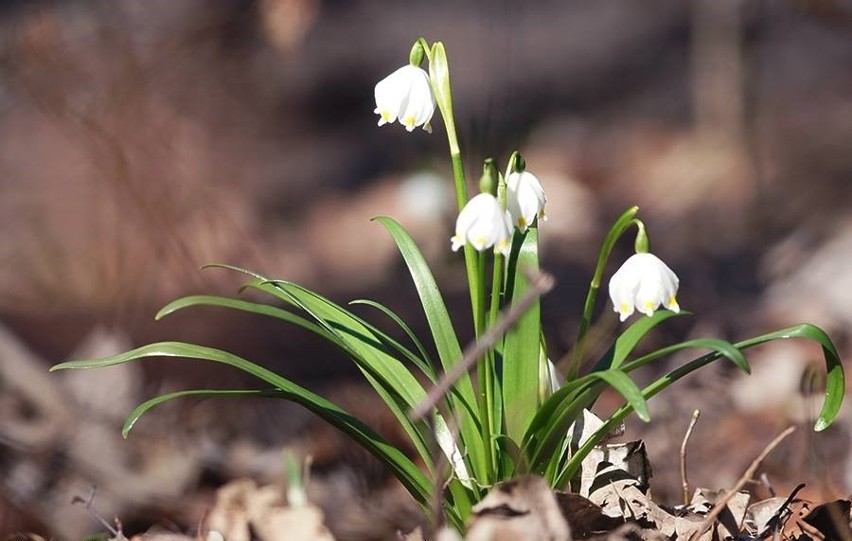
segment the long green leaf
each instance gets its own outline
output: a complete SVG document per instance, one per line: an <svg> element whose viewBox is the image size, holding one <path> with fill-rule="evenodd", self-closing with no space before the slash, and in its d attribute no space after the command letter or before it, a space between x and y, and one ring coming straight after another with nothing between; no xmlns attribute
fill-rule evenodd
<svg viewBox="0 0 852 541"><path fill-rule="evenodd" d="M232 299L218 296L202 295L193 295L180 298L171 302L164 307L156 314L155 319L159 320L178 311L189 307L202 306L210 306L223 307L273 317L309 330L325 338L330 341L335 342L336 338L320 326L296 314L280 308L259 303L236 299Z"/></svg>
<svg viewBox="0 0 852 541"><path fill-rule="evenodd" d="M165 402L176 399L188 397L207 398L248 397L261 398L265 397L286 398L286 394L277 389L263 390L231 390L209 389L194 389L192 390L184 390L161 395L146 401L135 408L129 415L126 420L122 429L122 436L126 438L140 417L155 407Z"/></svg>
<svg viewBox="0 0 852 541"><path fill-rule="evenodd" d="M360 318L324 297L299 285L283 280L267 280L268 285L282 291L300 308L304 310L335 335L345 342L358 366L367 370L386 385L386 389L393 392L402 399L401 406L411 408L425 398L426 394L422 386L401 361L390 353L380 339L367 323Z"/></svg>
<svg viewBox="0 0 852 541"><path fill-rule="evenodd" d="M623 396L627 402L636 412L640 419L646 422L650 421L650 414L648 410L647 404L639 388L630 378L627 374L619 370L608 370L597 373L599 377Z"/></svg>
<svg viewBox="0 0 852 541"><path fill-rule="evenodd" d="M733 346L740 350L767 343L778 339L805 338L817 342L822 348L827 371L826 388L824 401L814 426L814 431L822 431L833 423L839 413L845 393L845 379L842 362L832 341L822 329L810 324L801 324L758 336L737 343ZM556 487L564 486L577 472L583 459L589 451L634 409L629 403L621 407L606 420L604 425L573 455ZM724 356L723 352L715 351L699 357L674 370L655 381L643 390L642 395L646 400L659 393L679 379Z"/></svg>
<svg viewBox="0 0 852 541"><path fill-rule="evenodd" d="M431 381L435 382L437 378L435 370L430 361L430 356L411 328L402 318L389 308L375 301L367 299L357 299L350 302L351 305L364 305L372 307L380 311L397 324L418 350L419 357L415 355L411 359Z"/></svg>
<svg viewBox="0 0 852 541"><path fill-rule="evenodd" d="M348 353L354 354L349 343L331 328L325 325L318 325L288 311L262 304L238 300L207 296L193 296L177 300L164 307L158 314L158 318L186 307L205 304L232 308L274 317L296 324L314 332L336 345ZM362 369L365 376L398 420L427 465L432 463L424 432L416 427L407 417L405 409L401 407L391 387L380 382L378 378ZM416 359L413 354L397 342L370 326L378 340L394 348L410 360ZM251 272L256 281L265 284L267 280ZM292 303L292 297L288 294L284 298Z"/></svg>
<svg viewBox="0 0 852 541"><path fill-rule="evenodd" d="M845 377L842 362L835 346L829 336L820 328L814 325L803 323L736 343L736 347L743 349L778 339L803 338L809 339L819 344L822 349L827 373L825 394L823 404L814 426L814 431L822 431L832 424L839 413L845 394Z"/></svg>
<svg viewBox="0 0 852 541"><path fill-rule="evenodd" d="M431 464L431 455L428 444L428 426L423 422L415 423L408 418L407 411L425 397L425 392L420 384L401 362L387 351L387 347L371 326L353 314L325 298L296 284L280 280L267 280L255 279L247 285L272 294L298 307L315 319L317 323L336 338L377 393L386 404L410 439L426 464Z"/></svg>
<svg viewBox="0 0 852 541"><path fill-rule="evenodd" d="M538 407L539 389L539 349L541 329L540 304L537 299L505 335L502 368L502 387L504 414L506 433L511 440L520 443ZM512 302L517 302L530 288L529 282L523 274L525 269L535 272L539 269L538 252L538 233L536 227L530 227L527 231L517 259L516 267L508 273L515 275Z"/></svg>
<svg viewBox="0 0 852 541"><path fill-rule="evenodd" d="M724 340L718 339L693 339L656 350L632 361L626 362L621 368L626 372L630 372L655 360L681 350L688 349L710 349L715 351L732 361L737 367L747 374L750 374L750 367L743 353L733 344Z"/></svg>
<svg viewBox="0 0 852 541"><path fill-rule="evenodd" d="M642 316L621 333L613 345L596 364L591 370L594 371L612 368L619 368L637 345L651 330L664 321L673 317L692 314L685 311L675 313L668 310L658 310L651 316Z"/></svg>
<svg viewBox="0 0 852 541"><path fill-rule="evenodd" d="M428 508L433 488L430 482L408 458L361 421L328 400L263 367L230 353L212 348L179 342L162 342L144 346L121 354L101 359L73 361L57 364L50 370L94 368L111 366L147 357L172 357L205 360L222 363L239 369L260 379L278 389L286 398L302 405L351 437L380 461L393 473L420 504Z"/></svg>
<svg viewBox="0 0 852 541"><path fill-rule="evenodd" d="M449 371L462 357L461 347L442 296L429 267L413 239L398 222L388 217L378 217L374 219L385 227L394 240L409 270L427 320L440 360L445 371ZM468 373L459 378L454 386L462 406L453 408L457 413L467 412L467 418L457 419L461 437L468 454L474 477L485 478L488 471L487 464L485 442L481 441L479 424L484 421L477 417L475 411L476 397L472 383Z"/></svg>
<svg viewBox="0 0 852 541"><path fill-rule="evenodd" d="M596 398L605 387L608 376L601 375L615 370L593 372L581 378L582 382L577 385L572 392L559 395L564 397L562 401L549 408L553 412L537 432L526 436L528 442L525 446L525 450L528 456L528 460L533 472L540 472L546 469L548 461L560 458L553 455L555 451L559 448L570 427L582 414L583 409L588 409ZM548 402L554 399L555 393Z"/></svg>
<svg viewBox="0 0 852 541"><path fill-rule="evenodd" d="M666 347L623 365L621 370L603 370L592 373L558 390L539 410L534 425L536 431L526 434L526 445L531 456L541 464L540 460L545 459L558 447L560 434L564 434L576 416L582 413L582 409L590 407L603 388L602 383L590 380L594 376L612 385L607 379L611 376L602 374L617 372L629 372L656 359L680 350L702 348L710 349L720 357L725 357L731 360L738 366L747 372L748 364L738 347L722 340L714 339L697 339ZM641 402L637 396L638 388L629 389L633 381L625 387L625 392L614 386L636 408ZM648 420L642 416L647 414L647 405L638 410L641 419Z"/></svg>

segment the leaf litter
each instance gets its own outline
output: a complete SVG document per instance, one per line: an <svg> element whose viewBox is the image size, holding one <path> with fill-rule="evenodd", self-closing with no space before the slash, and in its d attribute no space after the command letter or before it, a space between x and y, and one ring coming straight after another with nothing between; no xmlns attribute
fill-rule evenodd
<svg viewBox="0 0 852 541"><path fill-rule="evenodd" d="M474 508L465 538L447 526L426 534L419 528L409 533L397 532L398 541L567 541L580 540L603 541L852 541L850 525L850 499L819 503L797 497L805 485L796 486L787 496L775 496L755 501L750 493L742 490L754 477L763 460L794 429L790 428L781 433L754 460L731 490L695 489L688 504L670 507L656 503L651 497L649 481L652 473L642 440L616 444L604 443L584 462L576 492L552 491L541 476L527 476L494 486ZM299 497L288 504L285 490L275 485L259 486L250 479L239 479L222 486L217 492L214 504L192 536L158 529L128 538L123 534L119 520L104 539L111 541L334 541L321 509ZM40 538L27 534L7 536L6 541L26 541ZM94 517L92 498L80 500ZM585 422L594 426L594 418L587 416Z"/></svg>

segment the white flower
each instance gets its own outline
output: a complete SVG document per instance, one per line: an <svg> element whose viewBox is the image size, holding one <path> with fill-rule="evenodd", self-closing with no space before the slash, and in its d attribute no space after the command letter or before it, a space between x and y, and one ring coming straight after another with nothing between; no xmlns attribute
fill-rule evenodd
<svg viewBox="0 0 852 541"><path fill-rule="evenodd" d="M398 120L410 133L416 126L423 126L427 132L431 132L430 121L434 113L435 103L428 74L423 69L409 64L398 69L376 84L375 89L376 108L374 112L380 115L378 123L379 126Z"/></svg>
<svg viewBox="0 0 852 541"><path fill-rule="evenodd" d="M451 238L452 250L456 251L468 241L476 250L480 251L493 246L495 251L505 255L509 254L512 229L510 218L508 212L502 208L497 200L493 195L486 193L480 193L469 201L461 211L456 221L455 235Z"/></svg>
<svg viewBox="0 0 852 541"><path fill-rule="evenodd" d="M546 220L545 210L546 196L538 178L531 173L525 171L510 173L507 177L507 207L513 222L523 233L534 220L537 216L540 222Z"/></svg>
<svg viewBox="0 0 852 541"><path fill-rule="evenodd" d="M611 278L609 284L609 293L616 312L620 314L620 320L624 321L637 310L642 313L651 316L660 305L676 313L680 311L676 298L679 282L678 278L674 273L665 263L655 256L649 253L637 253L630 257L625 262Z"/></svg>

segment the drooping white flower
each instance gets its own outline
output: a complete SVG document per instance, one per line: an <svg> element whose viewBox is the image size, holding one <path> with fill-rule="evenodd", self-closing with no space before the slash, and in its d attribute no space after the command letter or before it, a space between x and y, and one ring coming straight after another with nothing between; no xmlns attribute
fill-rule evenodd
<svg viewBox="0 0 852 541"><path fill-rule="evenodd" d="M460 247L469 242L476 250L480 251L493 246L495 251L507 256L509 253L512 234L512 226L508 212L501 207L498 201L493 195L486 193L480 193L471 199L461 211L456 221L455 234L451 239L453 251L457 251Z"/></svg>
<svg viewBox="0 0 852 541"><path fill-rule="evenodd" d="M615 310L620 316L620 320L624 321L637 310L642 313L651 316L661 305L666 308L676 313L680 311L676 298L679 282L678 277L662 260L650 253L637 253L627 259L609 281L609 292Z"/></svg>
<svg viewBox="0 0 852 541"><path fill-rule="evenodd" d="M546 196L539 179L534 175L526 171L510 173L506 178L507 190L507 208L510 214L512 221L523 233L537 216L541 223L546 220L545 210Z"/></svg>
<svg viewBox="0 0 852 541"><path fill-rule="evenodd" d="M410 132L417 126L422 126L427 132L431 132L430 121L434 113L435 103L431 88L429 76L426 71L414 65L408 64L398 69L377 83L375 87L375 96L376 106L375 113L379 114L378 126L398 121Z"/></svg>

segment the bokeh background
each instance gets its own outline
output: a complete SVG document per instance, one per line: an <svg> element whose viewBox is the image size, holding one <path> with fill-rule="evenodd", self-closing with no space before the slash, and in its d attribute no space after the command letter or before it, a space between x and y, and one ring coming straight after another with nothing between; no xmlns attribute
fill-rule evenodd
<svg viewBox="0 0 852 541"><path fill-rule="evenodd" d="M449 52L458 126L468 175L475 180L486 156L502 162L517 148L548 191L550 220L542 226L543 267L557 276L557 289L542 301L548 345L555 361L569 352L600 241L614 217L638 203L655 249L681 277L680 305L697 314L658 332L655 341L713 335L735 340L805 320L824 326L848 358L852 350L852 6L848 0L726 0L418 2L319 0L96 0L2 2L0 19L0 534L26 530L70 540L102 529L73 498L93 496L90 507L109 520L118 515L129 534L155 526L184 532L200 521L215 487L244 475L266 482L281 480L282 447L315 457L313 493L340 539L382 538L418 520L378 466L297 407L280 403L188 402L166 406L141 421L128 441L118 435L122 419L136 403L159 392L189 387L250 386L252 382L225 369L183 361L155 361L90 373L47 374L47 366L69 358L106 354L162 338L194 341L238 352L334 398L395 437L386 416L338 352L301 332L254 317L203 308L153 322L155 310L179 295L198 293L238 294L239 276L198 267L213 262L233 264L302 283L340 302L366 296L386 303L425 332L414 291L391 239L370 217L390 214L411 231L432 265L463 336L470 337L463 267L448 247L455 214L450 167L440 119L432 135L376 125L372 85L405 61L413 39L442 40ZM691 483L714 488L729 486L775 433L792 421L803 428L766 466L767 478L779 490L806 481L815 495L839 497L852 491L848 407L838 425L819 435L808 434L819 392L819 348L786 343L753 352L755 375L745 380L726 366L711 367L653 401L653 424L629 423L626 437L645 438L655 470L654 491L663 501L679 501L678 446L694 408L703 411L691 443ZM601 301L598 348L615 335L618 320ZM629 240L618 247L610 271L630 252ZM618 403L612 396L599 405L604 413Z"/></svg>

